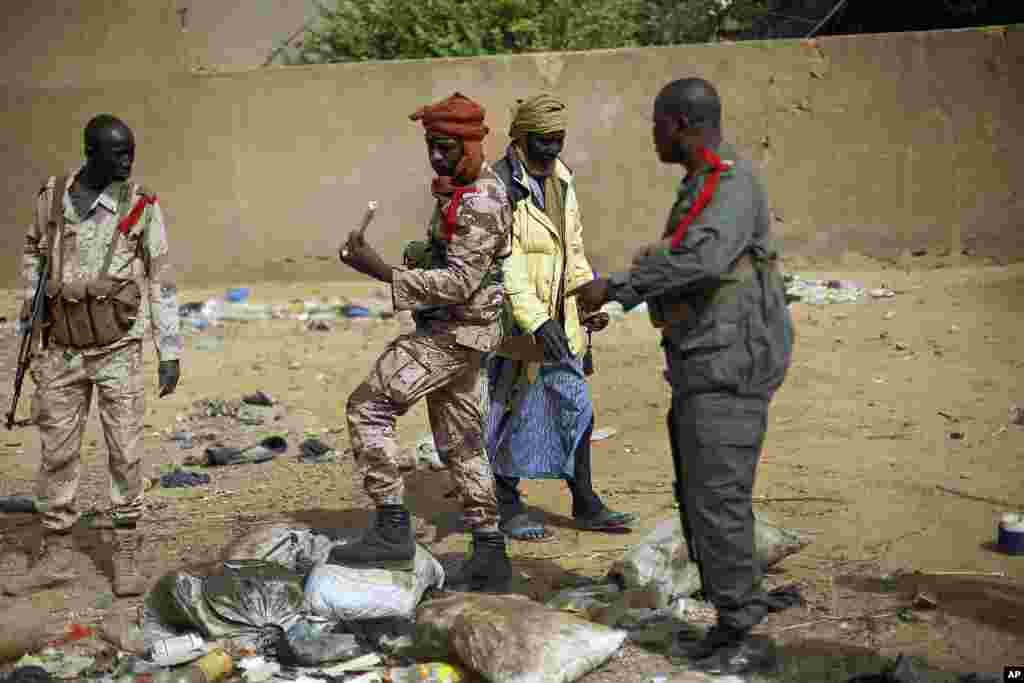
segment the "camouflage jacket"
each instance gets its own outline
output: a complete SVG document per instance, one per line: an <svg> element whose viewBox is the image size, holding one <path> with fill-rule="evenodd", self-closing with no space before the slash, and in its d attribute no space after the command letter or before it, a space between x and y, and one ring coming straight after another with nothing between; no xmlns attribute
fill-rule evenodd
<svg viewBox="0 0 1024 683"><path fill-rule="evenodd" d="M165 224L160 204L154 200L146 208L128 235L121 237L110 264L110 274L119 277L131 277L137 281L143 294L142 308L133 328L121 339L106 347L83 350L87 354L101 353L143 339L149 321L159 360L179 360L183 345L180 329L176 287L168 258L168 247ZM60 268L61 282L87 281L98 277L117 225L121 183L115 182L103 191L85 216L79 216L70 199L68 192L75 176L72 172L63 188L64 230L57 237L52 268ZM22 266L25 299L30 303L38 281L40 256L49 253L49 237L46 226L57 178L51 176L37 196L35 219L27 231ZM143 187L133 184L129 197L133 207L143 195L153 196Z"/></svg>
<svg viewBox="0 0 1024 683"><path fill-rule="evenodd" d="M503 308L504 292L500 280L501 258L507 253L512 219L510 206L504 186L491 167L485 163L476 182L464 192L437 201L428 229L428 238L433 242L445 245L444 266L426 269L395 266L392 284L395 311L410 310L414 312L429 307L445 307L445 315L431 318L425 322L429 334L451 335L457 343L485 352L493 350L501 341L501 313Z"/></svg>

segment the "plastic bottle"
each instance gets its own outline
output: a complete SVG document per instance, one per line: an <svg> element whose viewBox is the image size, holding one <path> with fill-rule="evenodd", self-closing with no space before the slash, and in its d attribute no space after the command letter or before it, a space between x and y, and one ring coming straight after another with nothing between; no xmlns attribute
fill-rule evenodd
<svg viewBox="0 0 1024 683"><path fill-rule="evenodd" d="M430 662L405 667L389 669L385 680L391 683L458 683L464 679L461 670L449 664L441 662Z"/></svg>
<svg viewBox="0 0 1024 683"><path fill-rule="evenodd" d="M170 667L197 659L206 653L206 644L198 634L190 633L180 636L159 640L153 643L149 650L149 658L157 665L163 667Z"/></svg>

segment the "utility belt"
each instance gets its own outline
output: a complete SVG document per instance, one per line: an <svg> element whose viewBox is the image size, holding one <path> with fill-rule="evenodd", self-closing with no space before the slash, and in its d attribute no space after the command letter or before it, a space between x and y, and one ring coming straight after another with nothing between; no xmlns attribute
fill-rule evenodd
<svg viewBox="0 0 1024 683"><path fill-rule="evenodd" d="M133 186L126 182L122 185L119 201L118 221L99 275L93 280L63 283L63 244L58 244L63 238L63 197L66 179L58 178L54 188L47 226L51 267L51 279L46 284L47 313L45 325L47 339L59 345L74 348L102 347L122 339L134 326L140 312L142 299L140 286L134 278L115 277L109 273L113 256L123 234L128 232L149 200L146 195L129 215Z"/></svg>
<svg viewBox="0 0 1024 683"><path fill-rule="evenodd" d="M693 319L697 314L737 293L739 289L749 284L761 271L778 274L777 258L759 258L745 253L739 257L721 283L716 286L682 298L676 298L668 295L648 300L647 305L650 320L653 327L660 329Z"/></svg>

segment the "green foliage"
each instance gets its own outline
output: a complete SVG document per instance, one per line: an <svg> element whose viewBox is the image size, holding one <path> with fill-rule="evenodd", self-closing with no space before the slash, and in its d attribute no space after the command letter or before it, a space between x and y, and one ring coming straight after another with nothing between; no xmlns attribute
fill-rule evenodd
<svg viewBox="0 0 1024 683"><path fill-rule="evenodd" d="M457 57L526 52L580 50L712 41L722 32L740 29L765 12L767 0L327 0L320 4L319 18L300 39L278 51L278 58L286 64L310 64L354 61Z"/></svg>

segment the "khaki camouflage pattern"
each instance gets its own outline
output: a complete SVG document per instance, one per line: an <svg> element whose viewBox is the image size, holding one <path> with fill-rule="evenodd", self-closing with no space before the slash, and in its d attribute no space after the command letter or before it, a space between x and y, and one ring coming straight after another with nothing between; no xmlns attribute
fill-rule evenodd
<svg viewBox="0 0 1024 683"><path fill-rule="evenodd" d="M446 306L449 319L429 321L429 333L453 335L459 344L485 352L493 350L501 341L501 314L504 296L500 281L501 257L506 254L509 244L512 215L504 186L491 167L485 163L472 190L458 198L451 240L447 244L447 268L415 269L403 266L395 267L392 284L395 312L441 306ZM439 199L429 226L429 237L443 241L447 227L443 217L448 215L452 199Z"/></svg>
<svg viewBox="0 0 1024 683"><path fill-rule="evenodd" d="M92 397L95 387L99 415L108 451L112 513L116 526L130 525L141 518L143 510L143 481L138 445L142 435L145 406L144 382L142 378L142 343L138 340L101 352L83 353L52 346L36 356L29 370L37 388L32 401L32 418L40 429L42 454L37 486L37 496L42 512L42 525L56 531L68 530L77 520L80 514L74 505L81 473L81 448Z"/></svg>
<svg viewBox="0 0 1024 683"><path fill-rule="evenodd" d="M461 495L466 526L470 529L495 531L498 519L493 476L483 439L486 381L482 372L482 353L456 342L454 335L443 336L412 333L396 338L377 360L372 371L350 396L347 407L348 429L365 490L376 505L403 504L404 484L401 472L404 468L395 432L396 421L422 398L426 397L430 424L439 455L449 462L452 479Z"/></svg>
<svg viewBox="0 0 1024 683"><path fill-rule="evenodd" d="M147 317L160 361L179 359L183 348L174 275L169 263L166 229L160 203L156 202L147 207L129 235L121 237L111 262L110 273L115 276L135 278L144 294L139 316L134 326L123 338L104 348L84 349L85 354L101 353L143 339L147 328ZM65 226L62 234L58 236L53 267L60 263L62 282L88 281L99 276L117 225L121 183L115 182L100 195L92 211L85 217L78 217L68 193L75 174L70 174L63 192ZM35 220L27 231L22 267L25 301L31 302L38 280L40 256L48 253L49 247L46 223L57 178L51 177L38 195ZM133 183L130 201L133 206L146 190Z"/></svg>

